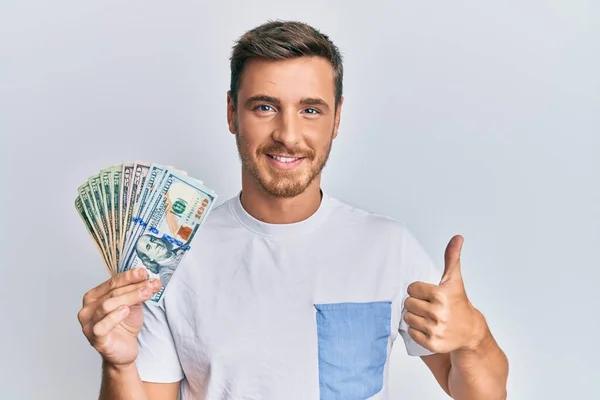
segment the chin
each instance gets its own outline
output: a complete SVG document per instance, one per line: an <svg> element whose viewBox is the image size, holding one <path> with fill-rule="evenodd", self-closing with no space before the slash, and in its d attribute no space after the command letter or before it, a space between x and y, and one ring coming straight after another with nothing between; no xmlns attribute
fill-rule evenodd
<svg viewBox="0 0 600 400"><path fill-rule="evenodd" d="M292 198L301 194L306 190L310 183L310 181L303 176L300 178L295 178L290 177L282 178L272 178L267 182L259 180L263 190L270 195L277 198Z"/></svg>
<svg viewBox="0 0 600 400"><path fill-rule="evenodd" d="M283 199L293 198L296 197L304 192L306 188L304 187L297 187L299 188L294 187L276 188L277 189L263 187L264 190L270 195L276 198Z"/></svg>
<svg viewBox="0 0 600 400"><path fill-rule="evenodd" d="M311 179L311 165L309 164L300 166L290 170L281 170L273 167L267 163L264 163L257 159L254 164L246 164L245 168L256 184L267 194L273 197L282 199L295 197L303 193L311 183L314 178Z"/></svg>

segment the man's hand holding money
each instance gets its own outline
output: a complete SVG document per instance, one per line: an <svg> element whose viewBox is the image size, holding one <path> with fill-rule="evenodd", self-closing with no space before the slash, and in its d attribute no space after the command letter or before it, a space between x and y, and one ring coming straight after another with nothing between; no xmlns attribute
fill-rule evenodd
<svg viewBox="0 0 600 400"><path fill-rule="evenodd" d="M84 334L90 343L101 355L107 364L114 367L127 367L135 362L138 354L138 346L137 337L142 327L143 321L143 314L142 303L148 300L161 289L161 282L157 279L147 280L148 272L143 268L135 268L114 276L86 293L83 298L83 306L77 315Z"/></svg>

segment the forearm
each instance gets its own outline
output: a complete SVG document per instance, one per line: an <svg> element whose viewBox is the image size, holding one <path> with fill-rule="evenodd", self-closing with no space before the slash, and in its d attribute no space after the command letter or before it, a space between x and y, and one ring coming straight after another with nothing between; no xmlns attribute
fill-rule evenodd
<svg viewBox="0 0 600 400"><path fill-rule="evenodd" d="M448 383L450 394L454 400L503 400L507 398L506 386L508 377L508 361L504 353L494 339L482 315L481 317L482 329L481 339L473 348L455 351L450 354L451 365L448 377Z"/></svg>
<svg viewBox="0 0 600 400"><path fill-rule="evenodd" d="M99 400L149 400L144 390L143 383L138 373L136 365L132 364L127 367L120 367L118 368L106 363L103 363L102 381Z"/></svg>

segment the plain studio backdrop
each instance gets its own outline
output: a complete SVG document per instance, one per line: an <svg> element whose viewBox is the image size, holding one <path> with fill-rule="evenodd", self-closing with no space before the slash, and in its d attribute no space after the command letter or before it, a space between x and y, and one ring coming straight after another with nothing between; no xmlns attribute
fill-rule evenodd
<svg viewBox="0 0 600 400"><path fill-rule="evenodd" d="M219 203L235 195L240 187L240 166L234 140L226 126L226 91L230 82L228 58L234 41L245 31L270 19L293 19L308 22L331 36L345 56L345 100L340 131L324 174L323 186L329 193L355 205L405 221L441 268L445 246L454 233L465 235L462 261L467 290L472 302L485 313L494 334L510 360L509 400L600 398L600 342L598 338L600 214L600 12L597 0L464 1L276 2L41 1L3 0L0 9L0 115L2 186L2 305L0 313L0 399L96 399L100 380L100 359L83 336L76 317L83 293L109 277L73 205L77 187L101 168L127 161L143 160L175 165L219 192ZM407 357L399 338L394 349L390 374L393 399L447 399L421 360Z"/></svg>

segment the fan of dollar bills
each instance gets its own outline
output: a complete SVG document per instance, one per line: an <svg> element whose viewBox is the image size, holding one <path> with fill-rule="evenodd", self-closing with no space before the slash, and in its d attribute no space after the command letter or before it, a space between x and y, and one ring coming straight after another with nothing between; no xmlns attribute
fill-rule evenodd
<svg viewBox="0 0 600 400"><path fill-rule="evenodd" d="M149 277L161 279L163 288L152 297L151 301L158 302L171 276L184 256L190 250L192 239L214 205L217 195L214 191L204 186L202 181L189 177L186 172L167 166L142 162L133 162L107 168L92 176L78 188L78 194L75 200L75 206L87 229L98 249L110 274L114 275L136 267L145 267L149 272Z"/></svg>

